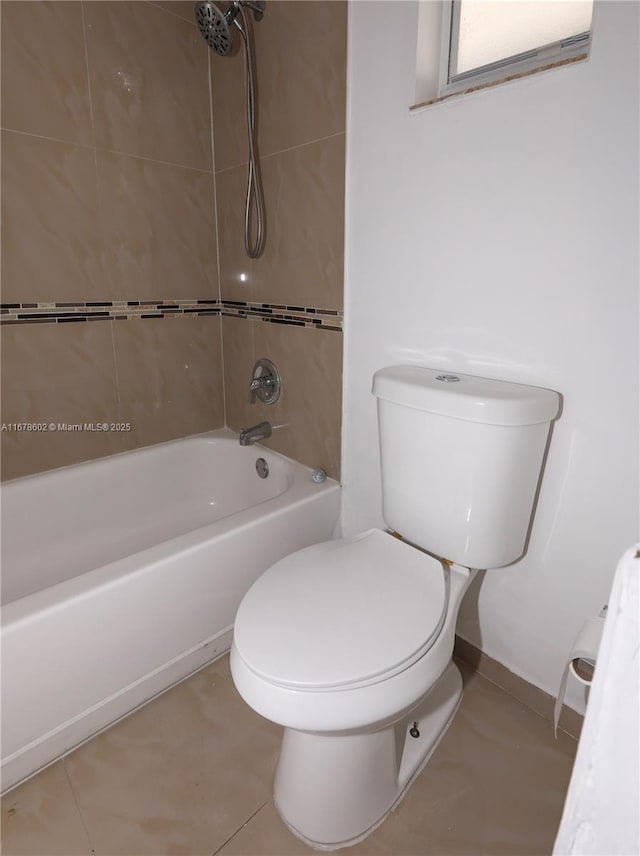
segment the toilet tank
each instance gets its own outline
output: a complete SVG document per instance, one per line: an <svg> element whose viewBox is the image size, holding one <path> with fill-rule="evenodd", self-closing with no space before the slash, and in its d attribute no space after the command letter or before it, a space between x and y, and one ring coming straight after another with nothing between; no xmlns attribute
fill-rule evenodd
<svg viewBox="0 0 640 856"><path fill-rule="evenodd" d="M524 551L551 422L559 414L559 394L548 389L410 365L383 368L374 374L373 393L377 397L382 483L383 515L387 525L411 542L433 554L470 568L500 567L516 561Z"/></svg>

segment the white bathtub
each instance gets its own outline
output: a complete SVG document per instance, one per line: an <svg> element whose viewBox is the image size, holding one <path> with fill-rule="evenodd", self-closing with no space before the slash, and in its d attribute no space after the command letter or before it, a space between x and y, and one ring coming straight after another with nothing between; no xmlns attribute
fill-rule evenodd
<svg viewBox="0 0 640 856"><path fill-rule="evenodd" d="M230 648L235 610L250 585L270 564L294 550L332 537L339 513L339 486L334 480L315 485L309 469L259 446L241 448L234 433L223 430L8 482L2 488L2 789L7 789ZM265 480L257 477L256 458L265 457L271 471Z"/></svg>

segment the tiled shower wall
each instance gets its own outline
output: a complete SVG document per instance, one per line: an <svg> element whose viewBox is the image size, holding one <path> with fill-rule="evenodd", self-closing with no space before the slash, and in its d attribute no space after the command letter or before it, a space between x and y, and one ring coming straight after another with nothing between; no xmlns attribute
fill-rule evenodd
<svg viewBox="0 0 640 856"><path fill-rule="evenodd" d="M185 315L180 308L166 311L179 317L127 319L127 311L155 315L158 302L219 299L207 49L193 25L157 5L140 2L2 2L2 129L3 251L2 304L7 314L20 320L3 324L2 360L3 424L27 423L41 427L34 431L5 430L2 434L4 479L39 471L222 426L224 420L219 315ZM131 431L57 431L57 424L131 423ZM147 312L126 304L147 301Z"/></svg>
<svg viewBox="0 0 640 856"><path fill-rule="evenodd" d="M3 339L2 344L2 476L11 478L219 427L224 423L223 387L226 383L228 424L236 429L268 417L275 427L273 447L338 476L340 424L344 111L346 12L342 3L270 3L264 21L256 26L260 81L260 141L267 208L268 250L252 267L240 252L244 162L242 56L226 60L211 54L194 26L192 2L2 2ZM243 406L254 356L271 356L285 379L283 399L267 412ZM315 44L327 14L336 15L338 42L326 52ZM132 430L62 431L58 425L106 425ZM216 158L215 174L211 139L210 68L212 73ZM215 195L217 182L221 242L218 257ZM225 367L223 373L221 323L224 327ZM17 431L18 422L39 429Z"/></svg>
<svg viewBox="0 0 640 856"><path fill-rule="evenodd" d="M267 419L274 425L274 435L266 444L313 467L324 467L333 477L339 477L341 407L344 220L345 119L347 7L345 2L271 0L262 21L254 23L258 90L258 139L266 213L266 246L260 259L249 261L242 248L247 146L242 52L226 59L212 54L212 81L220 251L221 294L236 304L237 317L223 316L227 421L234 430ZM247 403L247 386L253 362L264 356L274 361L283 376L282 400L271 406ZM269 321L261 314L291 312L287 323Z"/></svg>

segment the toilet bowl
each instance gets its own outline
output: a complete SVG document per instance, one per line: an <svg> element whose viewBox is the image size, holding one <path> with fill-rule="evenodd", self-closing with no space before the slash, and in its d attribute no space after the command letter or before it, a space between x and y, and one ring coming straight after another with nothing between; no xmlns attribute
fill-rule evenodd
<svg viewBox="0 0 640 856"><path fill-rule="evenodd" d="M388 526L405 537L378 528L295 552L270 568L252 585L237 612L231 655L232 676L239 693L254 710L285 729L274 785L274 802L283 820L298 837L316 849L330 850L360 842L384 820L428 760L453 718L462 694L462 679L452 659L457 610L477 568L499 567L515 562L524 550L551 421L558 413L559 396L554 391L491 379L441 373L418 366L392 366L375 373L373 391L378 400L383 517Z"/></svg>
<svg viewBox="0 0 640 856"><path fill-rule="evenodd" d="M281 816L296 835L315 848L333 849L358 842L381 823L427 760L455 712L462 693L462 680L451 659L457 610L473 574L469 569L448 565L381 530L372 529L357 536L316 545L286 557L263 574L244 599L237 614L231 656L232 675L237 688L246 702L264 717L285 727L273 798Z"/></svg>
<svg viewBox="0 0 640 856"><path fill-rule="evenodd" d="M232 673L241 696L259 713L284 727L325 732L356 729L393 719L416 703L447 666L452 650L455 607L471 577L469 569L452 568L377 528L354 537L315 545L284 558L262 575L244 599L236 616L232 654Z"/></svg>

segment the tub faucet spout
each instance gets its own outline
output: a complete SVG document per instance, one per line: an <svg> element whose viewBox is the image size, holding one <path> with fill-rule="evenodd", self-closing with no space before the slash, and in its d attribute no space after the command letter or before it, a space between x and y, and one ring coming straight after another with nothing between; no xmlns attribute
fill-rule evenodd
<svg viewBox="0 0 640 856"><path fill-rule="evenodd" d="M241 446L245 446L252 445L261 440L269 438L272 433L272 429L270 423L266 421L246 429L242 430L239 437L239 442Z"/></svg>

